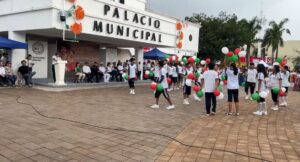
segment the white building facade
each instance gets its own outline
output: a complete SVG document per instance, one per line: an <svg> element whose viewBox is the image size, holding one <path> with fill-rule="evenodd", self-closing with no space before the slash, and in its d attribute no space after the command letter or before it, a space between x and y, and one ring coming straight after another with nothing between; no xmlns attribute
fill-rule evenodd
<svg viewBox="0 0 300 162"><path fill-rule="evenodd" d="M120 57L125 58L131 50L123 50L129 48L134 48L136 60L142 62L143 60L144 47L158 47L167 53L181 55L194 55L198 50L198 44L200 25L185 22L146 10L146 0L0 0L0 6L5 6L0 8L0 35L17 41L29 43L29 50L12 50L10 54L10 58L13 64L13 68L16 69L20 66L20 62L29 54L33 55L33 60L35 64L34 69L37 73L37 78L47 78L51 76L51 66L52 56L57 52L63 51L66 56L64 56L70 63L79 62L116 62ZM178 23L182 24L182 28L178 30Z"/></svg>

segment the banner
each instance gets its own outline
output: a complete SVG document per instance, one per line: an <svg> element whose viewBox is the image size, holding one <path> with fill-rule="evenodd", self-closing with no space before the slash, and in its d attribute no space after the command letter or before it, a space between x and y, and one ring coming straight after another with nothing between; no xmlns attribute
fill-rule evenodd
<svg viewBox="0 0 300 162"><path fill-rule="evenodd" d="M33 70L34 72L35 70L36 74L33 78L48 78L48 44L47 42L39 41L28 41L28 54L32 55L32 62L34 63Z"/></svg>

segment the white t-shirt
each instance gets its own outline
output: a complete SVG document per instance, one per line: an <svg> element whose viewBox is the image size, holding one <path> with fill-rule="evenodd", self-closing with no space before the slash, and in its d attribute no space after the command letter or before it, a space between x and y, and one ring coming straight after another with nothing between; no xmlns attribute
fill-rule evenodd
<svg viewBox="0 0 300 162"><path fill-rule="evenodd" d="M99 69L99 71L103 73L104 74L106 72L106 68L104 66L100 66Z"/></svg>
<svg viewBox="0 0 300 162"><path fill-rule="evenodd" d="M5 76L6 72L4 67L0 67L0 74L1 76Z"/></svg>
<svg viewBox="0 0 300 162"><path fill-rule="evenodd" d="M154 77L159 78L160 76L160 71L159 66L155 66L154 71Z"/></svg>
<svg viewBox="0 0 300 162"><path fill-rule="evenodd" d="M132 64L134 65L130 64L128 65L129 67L129 77L130 79L135 78L136 78L136 68L137 70L136 64Z"/></svg>
<svg viewBox="0 0 300 162"><path fill-rule="evenodd" d="M112 68L113 67L109 66L107 68L107 73L111 73L112 72Z"/></svg>
<svg viewBox="0 0 300 162"><path fill-rule="evenodd" d="M290 75L289 71L284 72L286 73L282 72L281 71L282 82L282 86L285 87L289 87L290 85L289 80L288 80L290 76Z"/></svg>
<svg viewBox="0 0 300 162"><path fill-rule="evenodd" d="M266 91L266 89L265 78L264 73L260 72L259 74L258 72L258 81L262 80L260 81L262 81L260 92L265 91ZM258 86L257 88L259 88Z"/></svg>
<svg viewBox="0 0 300 162"><path fill-rule="evenodd" d="M280 87L279 82L279 80L283 79L281 78L281 74L280 73L274 74L272 73L271 75L270 73L269 80L270 78L271 88L278 87Z"/></svg>
<svg viewBox="0 0 300 162"><path fill-rule="evenodd" d="M178 74L183 74L183 67L181 66L176 67L178 68Z"/></svg>
<svg viewBox="0 0 300 162"><path fill-rule="evenodd" d="M203 75L204 81L204 90L205 92L210 93L214 92L214 91L216 87L215 86L215 82L217 78L218 80L218 73L216 71L212 70L207 70L209 71L205 71Z"/></svg>
<svg viewBox="0 0 300 162"><path fill-rule="evenodd" d="M87 74L91 73L91 70L89 66L85 65L83 65L82 69L83 73L87 73Z"/></svg>
<svg viewBox="0 0 300 162"><path fill-rule="evenodd" d="M172 71L172 77L178 77L178 74L177 69L174 65L172 68L173 73Z"/></svg>
<svg viewBox="0 0 300 162"><path fill-rule="evenodd" d="M122 66L124 65L120 65L117 67L119 72L122 74L123 74L124 67Z"/></svg>
<svg viewBox="0 0 300 162"><path fill-rule="evenodd" d="M161 83L162 87L165 89L169 88L168 87L167 76L166 78L167 70L165 68L161 68L160 71L159 81L160 80L161 80L162 75L164 78Z"/></svg>
<svg viewBox="0 0 300 162"><path fill-rule="evenodd" d="M248 69L247 74L247 82L256 83L257 70L255 69Z"/></svg>
<svg viewBox="0 0 300 162"><path fill-rule="evenodd" d="M167 71L169 76L172 76L173 74L173 67L169 66L167 66Z"/></svg>
<svg viewBox="0 0 300 162"><path fill-rule="evenodd" d="M239 89L239 78L238 80L239 76L239 70L237 75L234 75L234 71L230 69L227 69L226 72L228 82L227 87L227 88L231 90L235 89Z"/></svg>
<svg viewBox="0 0 300 162"><path fill-rule="evenodd" d="M186 73L187 75L191 73L193 73L194 69L193 71L193 67L188 67L190 68L186 68Z"/></svg>

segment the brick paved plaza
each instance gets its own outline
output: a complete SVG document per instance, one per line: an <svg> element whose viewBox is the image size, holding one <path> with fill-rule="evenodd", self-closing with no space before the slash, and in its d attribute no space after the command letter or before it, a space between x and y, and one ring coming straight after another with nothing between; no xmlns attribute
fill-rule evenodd
<svg viewBox="0 0 300 162"><path fill-rule="evenodd" d="M137 95L133 96L128 95L127 87L117 88L108 88L62 92L49 92L33 89L0 89L0 162L12 161L21 162L28 162L35 161L42 162L55 161L74 162L79 161L83 162L106 161L229 161L300 161L300 92L291 92L289 107L276 112L269 111L269 116L258 117L251 114L256 105L253 101L241 99L241 117L223 115L227 107L225 100L219 103L217 116L203 117L204 102L193 102L188 106L183 106L181 91L170 92L177 109L169 111L163 108L167 105L165 100L161 100L162 108L155 110L148 108L154 102L153 93L148 86L138 86ZM193 147L184 146L166 137L149 133L121 131L125 129L162 134L174 138L185 144ZM45 116L57 119L46 118L37 114L30 105L32 105ZM56 118L68 119L76 122L61 120Z"/></svg>

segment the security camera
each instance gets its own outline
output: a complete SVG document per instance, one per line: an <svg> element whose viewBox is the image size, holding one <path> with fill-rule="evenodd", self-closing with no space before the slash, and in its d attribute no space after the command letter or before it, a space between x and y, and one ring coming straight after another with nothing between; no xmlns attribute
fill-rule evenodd
<svg viewBox="0 0 300 162"><path fill-rule="evenodd" d="M60 16L60 20L63 22L67 21L66 20L66 15L65 11L61 11L59 12Z"/></svg>

